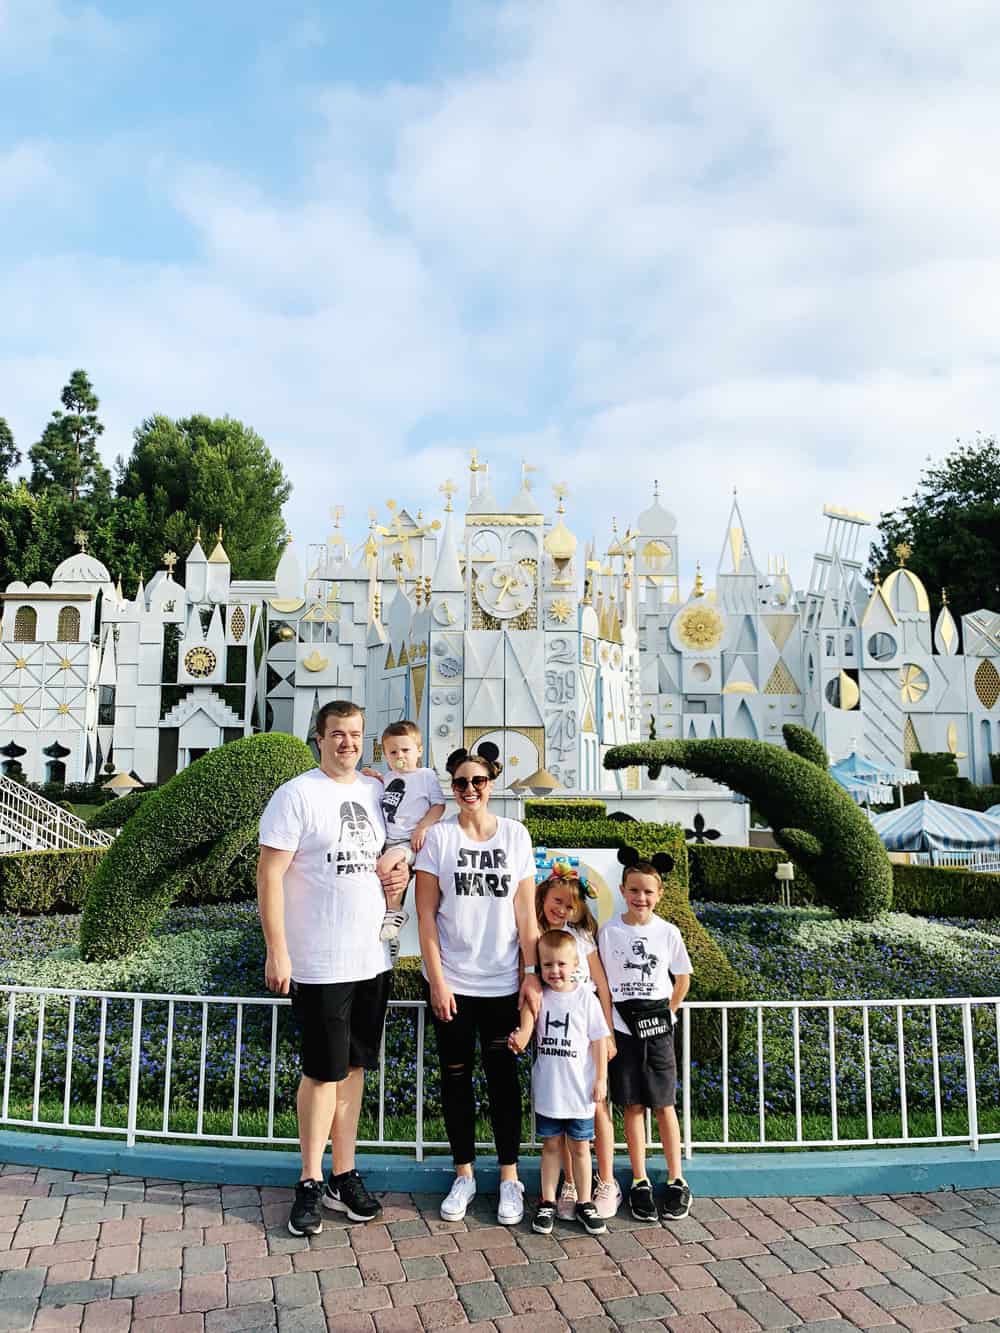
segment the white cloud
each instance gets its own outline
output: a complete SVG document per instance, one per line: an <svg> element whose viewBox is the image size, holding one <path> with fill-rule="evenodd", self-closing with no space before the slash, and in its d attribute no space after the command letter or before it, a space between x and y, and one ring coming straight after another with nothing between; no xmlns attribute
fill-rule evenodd
<svg viewBox="0 0 1000 1333"><path fill-rule="evenodd" d="M759 561L769 548L789 554L797 583L805 583L827 500L878 513L911 492L926 457L990 424L997 397L1000 185L992 163L1000 15L972 0L949 6L774 0L703 6L600 0L520 1L458 10L473 55L466 70L417 87L289 89L287 95L312 100L294 155L303 165L294 192L281 193L220 163L180 163L166 151L138 170L195 239L195 258L177 262L98 262L76 254L36 258L8 273L9 309L25 340L7 410L22 441L39 428L72 366L86 365L103 397L110 454L127 447L129 429L151 411L233 413L255 424L283 460L297 485L288 517L303 541L324 535L328 504L348 502L358 536L368 507L390 498L438 510L443 477L464 481L468 446L492 459L498 496L514 493L521 456L543 464L535 488L566 479L574 492L568 515L582 537L644 509L654 476L678 517L686 571L697 555L713 570L735 484ZM312 46L323 38L312 21L288 40ZM68 13L47 0L49 42Z"/></svg>
<svg viewBox="0 0 1000 1333"><path fill-rule="evenodd" d="M72 51L79 55L85 53L116 53L124 49L127 26L112 20L96 5L65 3L60 0L0 0L0 68L8 68L22 74L27 70L43 66L51 58L59 58Z"/></svg>

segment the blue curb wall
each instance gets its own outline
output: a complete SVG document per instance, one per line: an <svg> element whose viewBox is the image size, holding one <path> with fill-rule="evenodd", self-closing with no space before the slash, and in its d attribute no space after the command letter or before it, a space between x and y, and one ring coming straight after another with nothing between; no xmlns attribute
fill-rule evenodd
<svg viewBox="0 0 1000 1333"><path fill-rule="evenodd" d="M714 1197L809 1196L921 1192L932 1190L1000 1187L1000 1143L989 1142L974 1153L966 1146L746 1153L697 1153L684 1167L695 1196ZM0 1130L0 1162L88 1173L101 1173L236 1185L289 1186L297 1179L299 1160L296 1153L209 1146L190 1147L142 1142L131 1148L118 1141ZM446 1156L430 1156L422 1164L405 1155L360 1153L357 1162L371 1190L444 1195L453 1177ZM480 1158L476 1173L481 1190L496 1191L498 1174L495 1158ZM538 1157L524 1157L520 1172L530 1196L538 1193ZM623 1185L629 1178L628 1161L618 1157L615 1172ZM651 1159L650 1170L656 1184L664 1179L663 1162Z"/></svg>

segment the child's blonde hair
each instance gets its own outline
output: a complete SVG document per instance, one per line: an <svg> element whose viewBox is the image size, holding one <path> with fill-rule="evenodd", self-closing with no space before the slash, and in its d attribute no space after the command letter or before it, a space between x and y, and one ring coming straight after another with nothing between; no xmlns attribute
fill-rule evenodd
<svg viewBox="0 0 1000 1333"><path fill-rule="evenodd" d="M552 929L544 916L544 902L550 888L556 887L568 889L574 896L574 909L578 919L570 923L596 939L598 928L597 923L588 905L587 896L578 877L571 875L553 874L535 886L535 908L537 923L541 932L547 932Z"/></svg>

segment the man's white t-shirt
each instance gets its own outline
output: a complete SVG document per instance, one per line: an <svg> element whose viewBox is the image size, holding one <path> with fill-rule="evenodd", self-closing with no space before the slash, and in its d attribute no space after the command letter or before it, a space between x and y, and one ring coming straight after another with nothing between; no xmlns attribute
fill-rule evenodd
<svg viewBox="0 0 1000 1333"><path fill-rule="evenodd" d="M600 955L607 977L613 1005L620 1000L644 999L669 999L673 989L672 975L690 974L692 970L690 959L681 935L676 926L655 915L647 926L629 926L619 916L608 921L600 930L598 942ZM628 1033L627 1025L613 1008L613 1021L616 1031Z"/></svg>
<svg viewBox="0 0 1000 1333"><path fill-rule="evenodd" d="M445 798L437 774L429 767L405 772L391 771L386 777L381 799L381 806L384 819L387 839L390 843L409 842L412 832L432 805L445 805Z"/></svg>
<svg viewBox="0 0 1000 1333"><path fill-rule="evenodd" d="M438 878L440 894L437 922L444 979L456 994L475 996L503 996L519 991L519 941L514 906L519 881L534 877L535 864L530 838L523 823L498 816L495 835L482 843L464 834L456 816L432 825L414 863L415 870L431 872Z"/></svg>
<svg viewBox="0 0 1000 1333"><path fill-rule="evenodd" d="M380 806L381 784L360 774L350 783L337 782L317 768L288 781L274 792L261 818L259 844L295 853L284 877L284 913L286 941L295 982L310 984L352 981L372 978L392 966L388 946L378 939L386 902L374 865L386 839Z"/></svg>
<svg viewBox="0 0 1000 1333"><path fill-rule="evenodd" d="M611 1035L594 991L586 986L578 985L571 991L557 992L544 987L535 1033L536 1052L532 1073L532 1102L536 1114L561 1119L588 1118L594 1116L595 1106L593 1092L596 1069L590 1042Z"/></svg>

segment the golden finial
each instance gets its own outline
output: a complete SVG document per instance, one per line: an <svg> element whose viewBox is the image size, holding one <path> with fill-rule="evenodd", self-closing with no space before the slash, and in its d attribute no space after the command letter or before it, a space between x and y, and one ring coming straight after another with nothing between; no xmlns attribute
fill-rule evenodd
<svg viewBox="0 0 1000 1333"><path fill-rule="evenodd" d="M876 591L881 587L881 577L880 572L876 569L874 576L874 580Z"/></svg>
<svg viewBox="0 0 1000 1333"><path fill-rule="evenodd" d="M285 540L285 544L288 545L292 544L293 540L293 534L289 531L286 536Z"/></svg>
<svg viewBox="0 0 1000 1333"><path fill-rule="evenodd" d="M221 524L220 524L217 531L217 541L221 543L223 539L223 528Z"/></svg>
<svg viewBox="0 0 1000 1333"><path fill-rule="evenodd" d="M452 496L457 492L457 487L451 479L448 479L440 485L438 489L446 497L445 512L452 512Z"/></svg>
<svg viewBox="0 0 1000 1333"><path fill-rule="evenodd" d="M86 552L89 538L89 533L82 528L75 531L74 538L81 552Z"/></svg>
<svg viewBox="0 0 1000 1333"><path fill-rule="evenodd" d="M529 464L526 459L522 459L521 463L522 481L522 488L526 491L530 492L530 485L529 474L537 470L537 466Z"/></svg>
<svg viewBox="0 0 1000 1333"><path fill-rule="evenodd" d="M693 595L699 598L705 595L703 579L700 566L700 561L696 565L696 572Z"/></svg>
<svg viewBox="0 0 1000 1333"><path fill-rule="evenodd" d="M654 479L653 491L654 493L654 502L658 502L659 498L659 484L658 479Z"/></svg>
<svg viewBox="0 0 1000 1333"><path fill-rule="evenodd" d="M907 560L912 556L912 547L905 541L900 543L894 548L894 552L898 559L900 568L904 568Z"/></svg>
<svg viewBox="0 0 1000 1333"><path fill-rule="evenodd" d="M557 513L561 514L565 513L565 498L568 494L568 486L564 483L557 483L552 486L553 493L557 500Z"/></svg>
<svg viewBox="0 0 1000 1333"><path fill-rule="evenodd" d="M162 556L163 562L167 569L168 577L172 578L174 568L178 560L177 554L172 550L168 550Z"/></svg>
<svg viewBox="0 0 1000 1333"><path fill-rule="evenodd" d="M479 462L478 457L478 449L471 449L470 471L474 473L486 470L487 464Z"/></svg>
<svg viewBox="0 0 1000 1333"><path fill-rule="evenodd" d="M947 589L942 587L941 592L941 599L943 607L948 605L948 596Z"/></svg>
<svg viewBox="0 0 1000 1333"><path fill-rule="evenodd" d="M196 528L195 541L199 543L201 542L201 527L200 522Z"/></svg>
<svg viewBox="0 0 1000 1333"><path fill-rule="evenodd" d="M345 511L343 505L336 505L329 511L334 521L334 527L338 530Z"/></svg>

